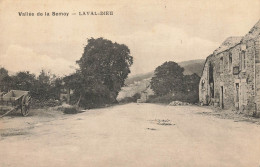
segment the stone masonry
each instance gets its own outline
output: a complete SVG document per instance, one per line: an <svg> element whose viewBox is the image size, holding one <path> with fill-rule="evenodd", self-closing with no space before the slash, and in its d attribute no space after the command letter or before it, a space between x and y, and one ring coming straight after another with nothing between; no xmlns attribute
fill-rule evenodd
<svg viewBox="0 0 260 167"><path fill-rule="evenodd" d="M256 114L260 112L260 19L253 28L243 37L230 37L225 40L220 47L215 50L211 55L207 57L202 74L200 82L199 89L200 103L204 105L212 105L217 106L223 109L227 109L238 110L242 112L247 114L252 115Z"/></svg>

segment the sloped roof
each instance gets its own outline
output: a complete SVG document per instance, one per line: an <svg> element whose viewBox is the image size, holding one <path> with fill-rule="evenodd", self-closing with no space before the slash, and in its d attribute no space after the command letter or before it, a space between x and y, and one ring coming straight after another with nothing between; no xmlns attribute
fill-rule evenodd
<svg viewBox="0 0 260 167"><path fill-rule="evenodd" d="M252 27L254 28L250 28L252 29L243 37L242 41L245 41L256 38L257 37L260 35L260 20Z"/></svg>
<svg viewBox="0 0 260 167"><path fill-rule="evenodd" d="M236 37L229 37L221 44L219 48L217 48L214 52L214 54L217 54L226 50L232 47L233 47L239 43L240 43L240 42L242 38L243 37L238 36Z"/></svg>

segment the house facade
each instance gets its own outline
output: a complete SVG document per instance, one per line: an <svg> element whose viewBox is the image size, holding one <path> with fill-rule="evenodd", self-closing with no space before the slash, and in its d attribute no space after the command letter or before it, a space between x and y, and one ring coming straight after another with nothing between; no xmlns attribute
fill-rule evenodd
<svg viewBox="0 0 260 167"><path fill-rule="evenodd" d="M236 110L252 115L257 114L260 110L260 19L253 28L243 37L230 37L225 40L220 47L213 52L210 56L208 56L204 65L199 87L199 99L201 104L206 105L212 105L220 107L223 109L229 109Z"/></svg>

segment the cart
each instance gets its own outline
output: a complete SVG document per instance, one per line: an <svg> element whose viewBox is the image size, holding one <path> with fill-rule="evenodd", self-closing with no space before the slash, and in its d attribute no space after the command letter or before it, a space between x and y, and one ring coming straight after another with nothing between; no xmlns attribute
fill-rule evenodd
<svg viewBox="0 0 260 167"><path fill-rule="evenodd" d="M29 95L29 91L16 90L12 90L7 93L0 92L0 111L4 111L5 113L2 115L0 115L0 118L4 116L13 111L21 110L22 115L24 116L28 116L30 107L31 100L31 96Z"/></svg>

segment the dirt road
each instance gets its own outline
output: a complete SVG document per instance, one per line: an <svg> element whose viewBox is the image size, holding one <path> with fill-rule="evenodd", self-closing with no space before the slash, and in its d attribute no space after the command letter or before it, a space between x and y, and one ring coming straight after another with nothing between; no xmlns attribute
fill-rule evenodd
<svg viewBox="0 0 260 167"><path fill-rule="evenodd" d="M124 166L139 167L215 167L260 167L260 126L256 124L245 122L235 122L232 120L220 119L213 116L198 114L204 112L212 112L208 109L194 106L166 106L151 104L128 104L108 108L91 110L75 115L64 115L60 113L53 114L52 111L44 112L50 114L34 114L29 117L6 117L0 120L0 167L105 167L115 166L120 167Z"/></svg>

